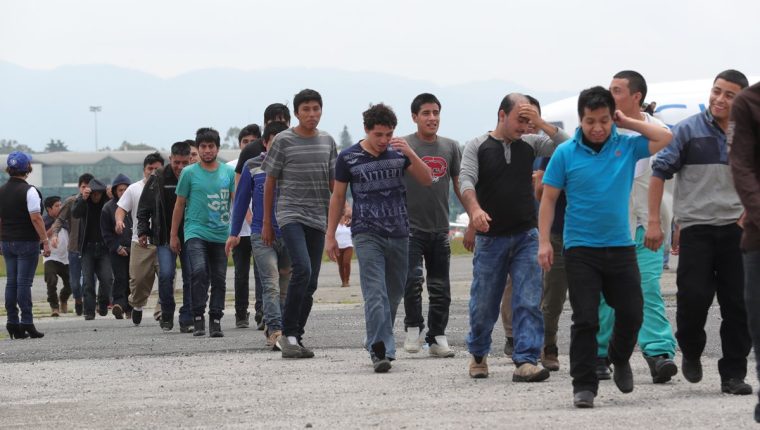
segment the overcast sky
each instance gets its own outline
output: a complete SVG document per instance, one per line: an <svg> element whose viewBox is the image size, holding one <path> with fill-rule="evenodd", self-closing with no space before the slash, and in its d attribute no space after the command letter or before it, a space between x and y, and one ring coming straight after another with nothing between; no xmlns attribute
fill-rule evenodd
<svg viewBox="0 0 760 430"><path fill-rule="evenodd" d="M712 77L725 68L736 68L748 75L760 75L760 0L685 1L642 0L626 2L603 0L566 1L392 0L373 1L337 0L222 0L210 1L188 0L0 0L0 60L31 68L48 69L71 64L109 64L128 67L167 77L198 69L222 66L246 70L281 67L314 67L361 71L375 71L446 84L496 79L511 81L541 91L574 90L608 80L611 74L626 67L640 71L652 82Z"/></svg>

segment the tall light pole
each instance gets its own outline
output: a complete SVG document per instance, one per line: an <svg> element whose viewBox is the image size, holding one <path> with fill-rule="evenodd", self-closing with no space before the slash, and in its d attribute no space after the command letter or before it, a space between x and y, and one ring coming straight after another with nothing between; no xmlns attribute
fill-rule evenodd
<svg viewBox="0 0 760 430"><path fill-rule="evenodd" d="M90 106L88 110L94 114L94 119L95 141L95 147L96 153L98 150L98 134L97 115L100 111L101 113L102 107L100 106Z"/></svg>

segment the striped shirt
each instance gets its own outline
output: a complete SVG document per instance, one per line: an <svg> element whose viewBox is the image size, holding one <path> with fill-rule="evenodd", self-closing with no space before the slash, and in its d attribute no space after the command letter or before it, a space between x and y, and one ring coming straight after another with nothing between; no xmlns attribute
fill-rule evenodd
<svg viewBox="0 0 760 430"><path fill-rule="evenodd" d="M299 223L322 231L326 231L330 193L329 184L334 178L334 170L337 154L335 141L328 133L321 131L314 137L301 137L292 128L277 134L270 146L262 168L270 176L276 178L279 192L275 214L280 228L290 223Z"/></svg>

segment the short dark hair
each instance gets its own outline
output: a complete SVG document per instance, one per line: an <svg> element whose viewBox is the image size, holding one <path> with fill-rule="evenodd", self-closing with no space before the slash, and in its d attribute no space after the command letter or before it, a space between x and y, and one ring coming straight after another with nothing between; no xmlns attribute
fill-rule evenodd
<svg viewBox="0 0 760 430"><path fill-rule="evenodd" d="M91 174L89 173L85 173L78 177L78 186L80 186L83 184L89 184L94 178L95 177Z"/></svg>
<svg viewBox="0 0 760 430"><path fill-rule="evenodd" d="M315 101L319 104L320 108L322 108L323 104L321 95L317 91L310 89L304 89L297 93L294 97L294 101L293 101L295 113L298 113L299 106L304 103L308 102Z"/></svg>
<svg viewBox="0 0 760 430"><path fill-rule="evenodd" d="M28 167L21 169L17 168L13 168L9 166L5 168L5 171L9 176L14 177L22 177L27 175L32 172L33 169L31 165L28 165Z"/></svg>
<svg viewBox="0 0 760 430"><path fill-rule="evenodd" d="M526 95L524 96L528 99L529 103L537 108L539 115L541 115L541 108L540 104L538 100L532 96L528 95Z"/></svg>
<svg viewBox="0 0 760 430"><path fill-rule="evenodd" d="M220 147L220 135L215 129L208 127L198 129L196 133L196 137L197 147L202 143L214 143L217 148Z"/></svg>
<svg viewBox="0 0 760 430"><path fill-rule="evenodd" d="M253 136L257 139L261 138L262 134L259 125L255 124L249 124L240 131L238 135L238 142L242 141L243 138L249 136Z"/></svg>
<svg viewBox="0 0 760 430"><path fill-rule="evenodd" d="M157 151L147 155L144 159L143 163L143 167L145 167L151 164L153 164L157 162L160 162L163 167L165 161L164 159L158 151Z"/></svg>
<svg viewBox="0 0 760 430"><path fill-rule="evenodd" d="M280 103L275 103L268 105L264 112L264 124L275 121L279 118L284 119L286 123L289 123L291 119L290 111L288 107L284 104Z"/></svg>
<svg viewBox="0 0 760 430"><path fill-rule="evenodd" d="M170 151L171 156L189 156L191 152L190 144L186 141L182 141L176 142L171 146Z"/></svg>
<svg viewBox="0 0 760 430"><path fill-rule="evenodd" d="M375 105L371 105L369 109L363 112L363 121L364 127L368 130L372 130L375 126L380 125L395 129L397 122L397 117L391 108L383 103L380 103Z"/></svg>
<svg viewBox="0 0 760 430"><path fill-rule="evenodd" d="M61 197L59 196L51 196L44 199L44 206L46 210L53 207L57 202L61 201Z"/></svg>
<svg viewBox="0 0 760 430"><path fill-rule="evenodd" d="M269 123L270 124L265 125L264 131L262 139L265 143L267 141L271 138L279 133L288 129L288 125L286 123L278 121L274 121Z"/></svg>
<svg viewBox="0 0 760 430"><path fill-rule="evenodd" d="M645 80L643 76L639 73L635 71L631 70L626 70L619 72L613 76L613 79L626 79L628 82L628 87L631 94L638 92L642 93L641 94L641 101L642 106L646 98L648 88Z"/></svg>
<svg viewBox="0 0 760 430"><path fill-rule="evenodd" d="M499 111L504 111L505 115L509 115L513 108L514 108L519 97L526 97L519 93L510 93L503 98L499 107Z"/></svg>
<svg viewBox="0 0 760 430"><path fill-rule="evenodd" d="M192 139L186 139L188 140L183 141L189 145L189 146L197 149L198 147L198 145L196 141Z"/></svg>
<svg viewBox="0 0 760 430"><path fill-rule="evenodd" d="M733 69L728 69L718 74L714 80L713 85L718 79L722 79L735 84L739 85L742 90L750 85L747 78L743 73Z"/></svg>
<svg viewBox="0 0 760 430"><path fill-rule="evenodd" d="M582 119L586 108L591 111L606 107L609 109L610 114L614 116L615 110L615 101L610 91L603 87L599 86L595 86L584 90L580 93L578 100L578 117Z"/></svg>
<svg viewBox="0 0 760 430"><path fill-rule="evenodd" d="M418 114L423 104L431 103L435 103L438 107L439 111L441 110L441 103L434 94L428 93L423 93L416 96L413 100L411 106L411 114Z"/></svg>

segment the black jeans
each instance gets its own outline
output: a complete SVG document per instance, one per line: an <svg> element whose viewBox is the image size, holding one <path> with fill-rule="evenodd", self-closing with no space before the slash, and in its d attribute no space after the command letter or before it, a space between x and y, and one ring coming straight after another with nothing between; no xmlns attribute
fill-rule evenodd
<svg viewBox="0 0 760 430"><path fill-rule="evenodd" d="M234 266L234 285L235 307L236 315L243 316L245 315L249 306L249 280L252 256L252 249L250 236L241 236L239 245L232 249L232 254Z"/></svg>
<svg viewBox="0 0 760 430"><path fill-rule="evenodd" d="M85 243L81 256L81 261L82 273L85 281L84 290L84 315L94 315L96 308L95 276L97 280L99 286L97 294L97 305L101 310L106 309L109 303L113 281L113 274L108 250L104 243Z"/></svg>
<svg viewBox="0 0 760 430"><path fill-rule="evenodd" d="M129 282L129 267L130 257L111 253L110 256L111 265L113 273L113 288L112 290L113 304L118 305L125 311L131 310L132 308L127 301L130 293Z"/></svg>
<svg viewBox="0 0 760 430"><path fill-rule="evenodd" d="M183 252L187 252L191 270L191 280L193 317L204 317L207 301L209 309L208 313L210 319L222 319L225 303L227 260L224 243L209 242L198 238L192 238L186 241Z"/></svg>
<svg viewBox="0 0 760 430"><path fill-rule="evenodd" d="M60 304L57 290L58 278L60 277L63 282L63 287L60 293L60 301L66 302L71 295L72 292L69 280L69 266L58 261L50 260L44 262L44 277L47 287L48 302L52 309L59 308Z"/></svg>
<svg viewBox="0 0 760 430"><path fill-rule="evenodd" d="M283 310L283 336L294 336L300 339L305 332L305 328L313 303L313 295L317 288L324 247L325 233L309 226L294 222L281 227L282 237L291 258L292 268L292 273Z"/></svg>
<svg viewBox="0 0 760 430"><path fill-rule="evenodd" d="M704 328L709 311L716 293L722 320L720 330L721 343L723 356L717 364L722 380L737 378L743 379L746 375L747 359L751 346L744 297L744 268L740 248L741 228L736 224L722 226L697 225L685 228L681 230L679 261L677 272L677 310L676 317L677 325L676 338L684 357L695 359L702 355L706 342L706 334Z"/></svg>
<svg viewBox="0 0 760 430"><path fill-rule="evenodd" d="M450 263L450 244L447 232L429 232L413 229L410 232L408 252L408 269L404 295L405 320L404 318L405 329L411 327L418 327L421 331L425 326L422 311L422 284L426 281L429 299L428 318L429 328L426 337L427 343L433 343L435 336L444 335L448 323L451 298L449 273ZM427 281L423 272L423 260L427 275Z"/></svg>
<svg viewBox="0 0 760 430"><path fill-rule="evenodd" d="M572 315L570 358L570 373L573 379L573 389L575 393L582 391L591 391L596 394L598 387L598 380L595 370L597 354L597 341L596 336L599 326L598 311L601 293L610 307L615 310L615 322L609 346L609 359L614 364L624 363L628 361L634 349L643 318L643 298L640 282L640 278L634 246L601 248L577 247L565 249L565 264Z"/></svg>

